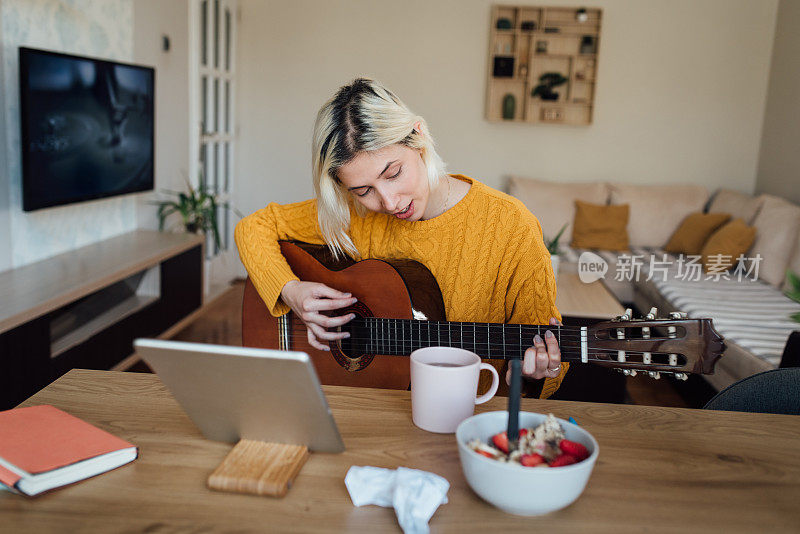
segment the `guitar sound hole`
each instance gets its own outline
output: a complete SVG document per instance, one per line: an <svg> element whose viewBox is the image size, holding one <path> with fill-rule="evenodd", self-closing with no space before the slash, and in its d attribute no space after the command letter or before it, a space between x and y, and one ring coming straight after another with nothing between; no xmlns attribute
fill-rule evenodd
<svg viewBox="0 0 800 534"><path fill-rule="evenodd" d="M337 346L342 355L351 360L356 360L369 354L368 347L370 334L364 317L371 317L369 309L361 303L357 303L353 306L337 312L337 314L342 314L353 313L357 316L354 319L338 328L337 331L350 333L350 337L338 341Z"/></svg>
<svg viewBox="0 0 800 534"><path fill-rule="evenodd" d="M349 323L347 325L343 325L339 330L343 332L349 332L352 337L340 340L339 345L340 349L345 356L349 358L356 358L361 355L358 354L356 349L357 343L353 338L354 333Z"/></svg>

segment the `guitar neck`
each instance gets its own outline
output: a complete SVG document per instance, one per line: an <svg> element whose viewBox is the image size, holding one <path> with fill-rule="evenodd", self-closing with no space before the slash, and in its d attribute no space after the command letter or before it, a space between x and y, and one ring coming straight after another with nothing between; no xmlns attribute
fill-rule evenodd
<svg viewBox="0 0 800 534"><path fill-rule="evenodd" d="M354 318L350 326L352 342L368 353L391 355L408 355L415 350L432 346L445 346L466 349L486 359L505 359L520 358L528 347L533 345L534 336L538 335L544 339L547 330L551 331L559 343L562 361L580 361L587 347L585 328L565 328L561 326L437 321L377 318Z"/></svg>

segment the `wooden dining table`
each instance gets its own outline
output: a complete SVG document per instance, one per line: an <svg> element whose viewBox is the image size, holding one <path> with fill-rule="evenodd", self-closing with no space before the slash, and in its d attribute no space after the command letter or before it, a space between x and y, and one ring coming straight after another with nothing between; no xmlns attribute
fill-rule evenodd
<svg viewBox="0 0 800 534"><path fill-rule="evenodd" d="M407 467L437 473L449 481L448 503L440 506L430 521L431 532L799 532L800 520L800 416L777 415L529 399L521 400L523 410L573 418L599 441L599 457L585 491L575 503L559 511L536 517L519 517L502 512L481 499L469 488L461 469L454 434L431 434L412 425L410 392L333 386L323 388L347 448L340 454L312 453L285 498L276 498L217 492L206 488L207 477L232 448L231 444L205 440L156 375L74 369L34 395L21 405L51 404L137 445L140 455L135 462L90 479L32 498L0 491L0 532L401 532L392 509L375 506L354 507L343 482L350 466ZM476 408L477 412L505 410L506 399L498 397Z"/></svg>

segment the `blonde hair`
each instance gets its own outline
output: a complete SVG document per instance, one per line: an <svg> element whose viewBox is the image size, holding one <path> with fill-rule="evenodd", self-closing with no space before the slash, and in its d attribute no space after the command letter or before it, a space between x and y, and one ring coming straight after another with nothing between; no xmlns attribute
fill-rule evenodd
<svg viewBox="0 0 800 534"><path fill-rule="evenodd" d="M354 201L337 177L337 171L360 153L378 150L394 144L400 144L419 151L426 169L430 188L434 189L445 172L445 164L435 151L434 141L429 132L425 120L411 111L401 100L377 81L366 78L358 78L348 85L341 87L333 97L324 104L317 114L314 130L312 152L312 168L314 189L317 201L318 223L322 236L336 259L346 254L356 259L360 256L347 231L350 225L350 204L354 206L357 214L363 216L366 212L362 205ZM415 128L416 122L420 123L419 132Z"/></svg>

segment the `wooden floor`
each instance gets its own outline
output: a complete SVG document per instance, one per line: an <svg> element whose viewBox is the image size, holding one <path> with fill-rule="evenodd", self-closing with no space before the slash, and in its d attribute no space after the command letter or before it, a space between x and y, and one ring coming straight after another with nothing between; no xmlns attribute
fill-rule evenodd
<svg viewBox="0 0 800 534"><path fill-rule="evenodd" d="M241 345L241 307L244 285L243 281L237 281L225 292L204 307L195 320L171 338L176 340L227 345ZM645 376L638 376L633 378L627 377L628 403L642 405L680 407L690 407L668 380L654 380ZM128 370L142 373L150 371L144 363L138 363Z"/></svg>

